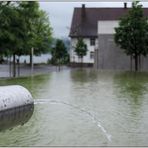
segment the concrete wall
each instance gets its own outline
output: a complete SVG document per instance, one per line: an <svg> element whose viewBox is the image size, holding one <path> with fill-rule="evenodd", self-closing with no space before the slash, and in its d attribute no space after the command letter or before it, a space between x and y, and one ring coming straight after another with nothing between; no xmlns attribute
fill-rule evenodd
<svg viewBox="0 0 148 148"><path fill-rule="evenodd" d="M83 57L83 63L94 63L94 59L91 59L90 56L90 52L94 52L95 48L95 46L90 45L90 38L83 38L83 40L87 46L88 49L87 54L87 55ZM74 51L77 43L77 38L72 38L71 41L70 58L70 62L80 63L80 60ZM96 41L96 45L98 41L98 40L97 38Z"/></svg>
<svg viewBox="0 0 148 148"><path fill-rule="evenodd" d="M108 34L108 35L106 34L104 35L99 35L99 43L98 54L97 52L98 56L98 67L96 68L103 69L118 69L129 70L130 68L130 57L126 56L122 50L118 48L114 42L114 40L113 35Z"/></svg>
<svg viewBox="0 0 148 148"><path fill-rule="evenodd" d="M98 36L99 44L98 51L96 52L97 58L95 58L95 67L99 69L117 70L129 70L134 69L134 60L133 58L131 62L131 57L126 55L123 50L118 47L117 46L114 41L114 35L108 34L103 34ZM148 57L146 58L142 56L141 59L141 71L145 71L148 70Z"/></svg>
<svg viewBox="0 0 148 148"><path fill-rule="evenodd" d="M114 41L114 37L115 29L113 28L118 27L118 25L119 21L98 21L98 46L96 51L95 49L95 60L94 67L99 69L122 70L130 70L134 69L134 59L131 60L131 57L126 55L123 50L118 47L117 46ZM146 58L142 56L141 59L141 70L146 71L144 70L148 70L148 58Z"/></svg>
<svg viewBox="0 0 148 148"><path fill-rule="evenodd" d="M119 21L98 21L98 33L99 35L104 34L114 34L115 32L114 28L117 27L118 27L118 25Z"/></svg>

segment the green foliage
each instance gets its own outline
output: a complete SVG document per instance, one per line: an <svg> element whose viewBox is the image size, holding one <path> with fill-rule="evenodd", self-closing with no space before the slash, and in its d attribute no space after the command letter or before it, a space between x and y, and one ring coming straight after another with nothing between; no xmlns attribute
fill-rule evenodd
<svg viewBox="0 0 148 148"><path fill-rule="evenodd" d="M78 57L80 57L82 60L83 56L85 56L87 53L87 46L84 42L82 38L79 38L77 43L76 46L75 51Z"/></svg>
<svg viewBox="0 0 148 148"><path fill-rule="evenodd" d="M13 75L15 78L15 55L21 56L22 55L27 55L31 54L31 49L33 46L34 50L34 54L37 55L48 52L50 48L50 44L52 39L52 30L50 26L48 15L43 11L39 9L39 3L35 1L25 1L11 2L7 1L9 2L0 2L0 54L3 55L13 55Z"/></svg>
<svg viewBox="0 0 148 148"><path fill-rule="evenodd" d="M115 33L116 31L114 38L117 45L119 45L120 48L123 49L126 54L134 57L135 61L135 70L138 70L138 57L142 56L140 55L146 56L148 53L148 19L145 17L144 16L142 6L141 4L140 6L138 1L136 1L132 3L132 8L128 13L128 14L121 18L119 23L119 27L115 28Z"/></svg>
<svg viewBox="0 0 148 148"><path fill-rule="evenodd" d="M21 16L16 6L12 3L2 4L3 2L1 3L0 20L0 49L1 53L7 54L8 53L15 53L17 48L18 49L21 48L23 45L23 41L25 37L23 31L24 30L23 27L24 27Z"/></svg>
<svg viewBox="0 0 148 148"><path fill-rule="evenodd" d="M36 54L46 53L50 51L50 46L52 39L52 33L51 31L52 29L49 24L50 24L49 21L48 15L43 11L40 11L39 16L40 16L36 21L36 25L34 27L34 35L35 33L34 38L34 44L33 48L34 46L36 50Z"/></svg>
<svg viewBox="0 0 148 148"><path fill-rule="evenodd" d="M58 39L56 42L55 48L53 48L51 52L52 56L52 64L67 64L69 61L69 55L65 46L63 42L63 41Z"/></svg>
<svg viewBox="0 0 148 148"><path fill-rule="evenodd" d="M14 53L18 55L29 54L30 54L31 49L33 46L35 50L35 54L39 54L48 52L49 50L49 46L51 42L52 38L52 30L50 26L48 15L43 11L39 9L39 5L38 2L32 1L22 1L18 2L0 2L0 52L6 54L4 53L10 54Z"/></svg>
<svg viewBox="0 0 148 148"><path fill-rule="evenodd" d="M52 40L52 29L50 26L49 18L47 14L43 11L39 9L39 7L38 2L31 2L23 1L25 2L20 2L20 10L22 13L24 20L26 23L26 28L25 33L27 37L26 38L25 46L26 48L26 54L30 54L30 50L33 46L34 48L35 55L38 55L42 53L45 53L49 52L51 40Z"/></svg>

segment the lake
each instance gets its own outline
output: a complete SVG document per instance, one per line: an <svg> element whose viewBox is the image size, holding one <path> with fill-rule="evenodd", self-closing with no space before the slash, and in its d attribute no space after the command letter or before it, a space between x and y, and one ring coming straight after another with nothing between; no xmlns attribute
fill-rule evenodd
<svg viewBox="0 0 148 148"><path fill-rule="evenodd" d="M32 116L26 124L17 126L12 129L5 130L0 132L0 146L148 146L148 79L148 73L121 72L103 71L96 71L89 69L83 70L64 70L60 72L52 72L47 75L40 75L32 77L27 77L12 79L0 79L0 85L12 85L17 84L26 87L32 94L35 102L34 111Z"/></svg>
<svg viewBox="0 0 148 148"><path fill-rule="evenodd" d="M34 64L47 63L48 63L49 60L51 60L51 56L52 57L50 53L46 54L42 54L38 56L35 56L34 54L33 59ZM25 55L21 56L20 57L20 61L18 62L22 63L26 63L29 64L30 62L30 56L28 55L25 56ZM10 59L4 58L4 60L8 60L9 62ZM11 63L13 60L13 59L11 56ZM18 56L16 56L16 59L18 59Z"/></svg>

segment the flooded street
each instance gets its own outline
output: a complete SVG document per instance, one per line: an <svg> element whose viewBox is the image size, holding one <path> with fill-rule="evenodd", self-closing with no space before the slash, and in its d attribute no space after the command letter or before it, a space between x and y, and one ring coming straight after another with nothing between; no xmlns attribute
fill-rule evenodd
<svg viewBox="0 0 148 148"><path fill-rule="evenodd" d="M148 73L113 72L109 71L95 71L87 69L88 70L64 70L60 72L52 72L47 75L42 75L38 76L13 79L0 79L0 85L12 85L16 84L24 86L32 93L35 103L33 115L28 122L21 126L22 125L17 126L12 129L3 131L0 132L0 146L147 146L148 144L148 77Z"/></svg>

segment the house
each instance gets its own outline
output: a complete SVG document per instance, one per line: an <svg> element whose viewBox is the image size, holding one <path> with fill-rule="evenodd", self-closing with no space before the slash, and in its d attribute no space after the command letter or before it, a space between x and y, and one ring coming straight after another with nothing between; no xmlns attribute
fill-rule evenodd
<svg viewBox="0 0 148 148"><path fill-rule="evenodd" d="M127 13L132 8L127 8L127 4L125 3L124 2L123 8L86 8L84 4L83 4L81 8L75 8L74 11L72 20L70 33L69 35L71 39L71 41L70 60L72 64L79 64L80 62L78 57L74 51L77 41L78 38L81 37L87 45L88 51L86 56L84 56L83 63L88 66L93 66L98 69L120 69L129 70L133 68L134 67L134 63L133 59L129 56L128 56L120 49L116 45L114 41L114 35L115 31L114 28L118 26L119 19ZM141 69L143 70L147 70L148 68L148 58L142 57L141 58ZM143 8L145 17L146 16L148 16L148 8Z"/></svg>

